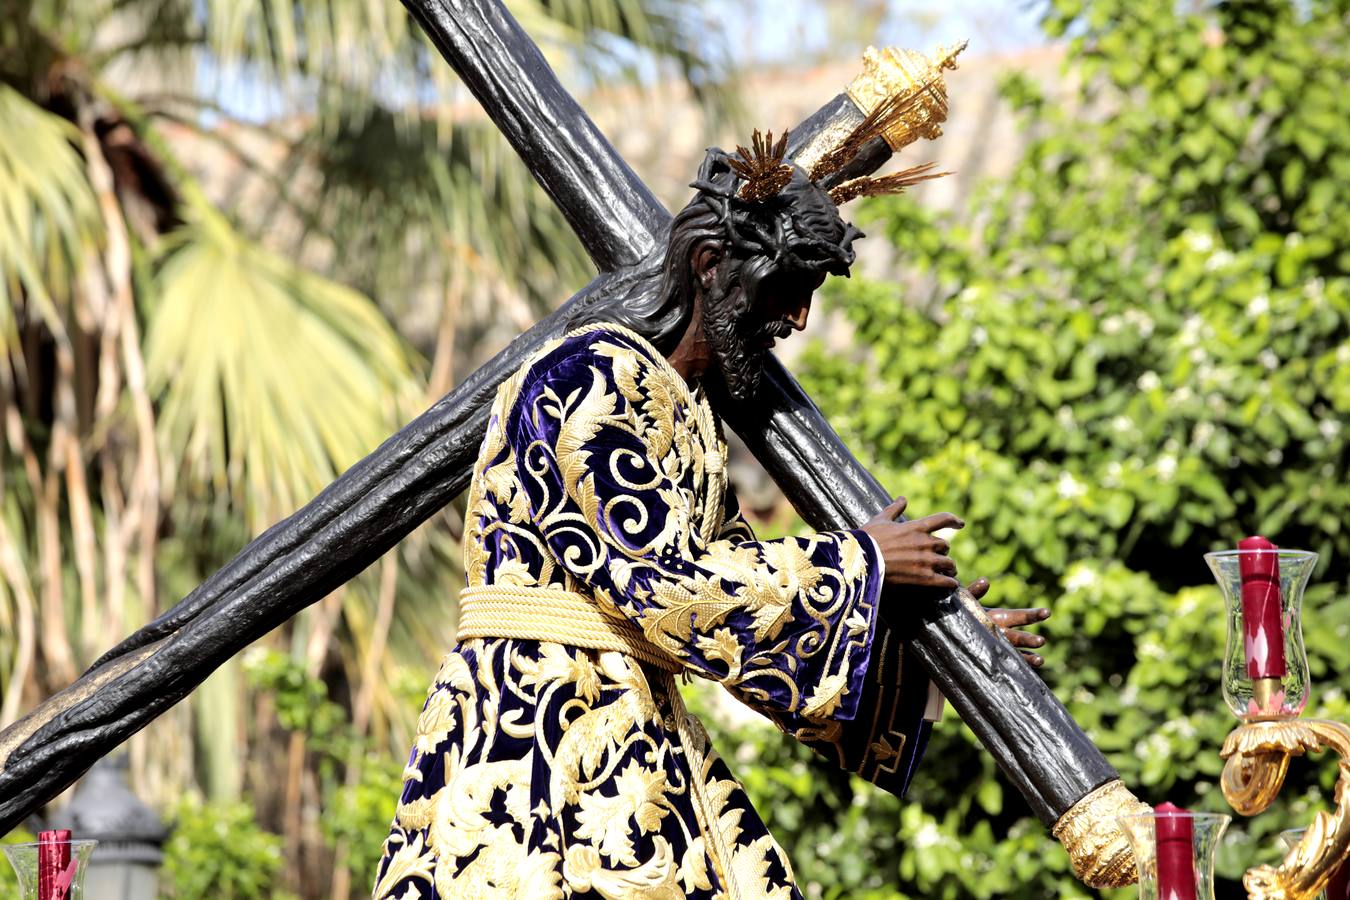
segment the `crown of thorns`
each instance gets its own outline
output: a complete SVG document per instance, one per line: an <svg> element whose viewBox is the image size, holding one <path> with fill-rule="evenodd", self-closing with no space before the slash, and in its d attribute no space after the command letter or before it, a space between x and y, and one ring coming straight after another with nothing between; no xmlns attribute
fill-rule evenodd
<svg viewBox="0 0 1350 900"><path fill-rule="evenodd" d="M738 146L735 156L715 147L709 150L693 186L702 202L718 215L732 249L746 255L766 255L781 265L845 275L855 256L851 244L863 233L840 218L837 207L855 198L899 193L913 184L950 174L932 171L936 163L925 163L886 176L846 178L847 167L867 144L907 117L932 83L925 83L890 97L874 109L835 146L822 154L808 172L785 158L789 134L785 130L775 143L773 134L754 131L750 147Z"/></svg>

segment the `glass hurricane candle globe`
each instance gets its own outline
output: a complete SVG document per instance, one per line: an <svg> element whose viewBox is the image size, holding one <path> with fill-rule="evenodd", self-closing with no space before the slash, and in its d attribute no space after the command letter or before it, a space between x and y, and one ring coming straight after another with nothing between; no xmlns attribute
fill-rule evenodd
<svg viewBox="0 0 1350 900"><path fill-rule="evenodd" d="M1186 812L1166 813L1155 812L1118 818L1133 848L1138 875L1139 900L1214 900L1215 856L1219 843L1232 817L1222 814ZM1160 866L1158 847L1159 820L1164 818L1187 827L1191 837L1190 876L1184 879L1168 878L1167 865ZM1184 881L1184 891L1178 889L1177 881Z"/></svg>
<svg viewBox="0 0 1350 900"><path fill-rule="evenodd" d="M1205 558L1224 595L1227 609L1227 633L1222 682L1224 700L1235 715L1244 721L1293 719L1301 714L1309 698L1309 674L1301 627L1301 606L1306 585L1317 562L1316 552L1278 549L1243 549L1206 553Z"/></svg>
<svg viewBox="0 0 1350 900"><path fill-rule="evenodd" d="M5 853L17 874L20 888L19 900L39 900L39 843L24 843L3 846ZM91 855L98 842L94 840L75 840L61 843L69 843L71 862L75 864L74 876L66 896L67 900L83 900L83 891L86 869Z"/></svg>

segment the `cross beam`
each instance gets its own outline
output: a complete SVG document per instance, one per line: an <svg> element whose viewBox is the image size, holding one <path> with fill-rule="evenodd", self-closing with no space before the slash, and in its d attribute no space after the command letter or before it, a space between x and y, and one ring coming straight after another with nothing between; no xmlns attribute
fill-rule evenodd
<svg viewBox="0 0 1350 900"><path fill-rule="evenodd" d="M299 510L260 536L172 609L119 644L79 680L0 733L0 834L75 781L91 764L183 698L228 658L364 569L467 487L495 388L541 345L563 333L579 304L616 308L655 291L669 215L555 78L536 47L498 0L402 0L561 209L601 272L593 281ZM1117 774L1019 654L982 624L955 593L921 612L903 638L1044 823L1052 825ZM771 357L755 404L722 403L719 410L768 470L805 520L818 530L858 527L891 499L874 477L855 459L790 373ZM792 156L809 154L812 142L856 125L864 113L842 93L793 130ZM891 154L880 139L855 159L850 177L876 170Z"/></svg>

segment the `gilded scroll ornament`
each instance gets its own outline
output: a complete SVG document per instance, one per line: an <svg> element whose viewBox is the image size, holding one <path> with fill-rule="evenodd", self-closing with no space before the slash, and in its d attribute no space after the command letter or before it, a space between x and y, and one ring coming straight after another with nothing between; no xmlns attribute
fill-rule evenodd
<svg viewBox="0 0 1350 900"><path fill-rule="evenodd" d="M1135 797L1120 780L1112 780L1085 796L1058 820L1052 830L1053 835L1065 848L1071 859L1076 877L1087 886L1098 889L1122 887L1134 883L1137 878L1134 853L1118 821L1120 817L1149 813L1149 807Z"/></svg>
<svg viewBox="0 0 1350 900"><path fill-rule="evenodd" d="M1248 870L1243 879L1250 900L1310 900L1323 890L1329 879L1350 852L1350 727L1330 720L1288 720L1245 723L1229 734L1220 754L1227 760L1220 781L1224 796L1237 812L1251 816L1267 809L1281 790L1290 759L1311 751L1332 750L1341 756L1335 796L1336 812L1320 811L1298 844L1290 850L1278 867L1263 865Z"/></svg>

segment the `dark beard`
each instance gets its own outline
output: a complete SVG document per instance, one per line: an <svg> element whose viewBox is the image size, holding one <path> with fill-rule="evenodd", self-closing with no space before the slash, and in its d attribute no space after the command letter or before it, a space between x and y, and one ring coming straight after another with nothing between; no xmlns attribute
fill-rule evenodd
<svg viewBox="0 0 1350 900"><path fill-rule="evenodd" d="M726 391L732 399L742 402L752 399L757 392L763 373L764 358L769 340L787 338L793 327L783 320L765 321L751 308L745 291L738 288L726 289L720 285L711 285L702 298L703 328L714 352Z"/></svg>

